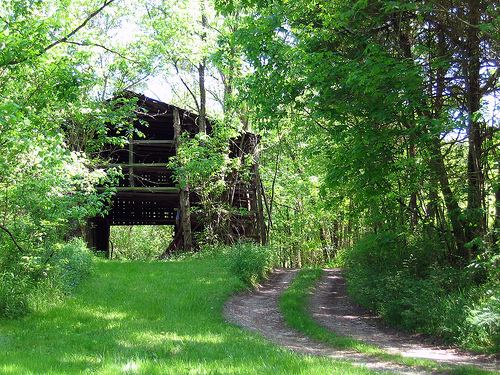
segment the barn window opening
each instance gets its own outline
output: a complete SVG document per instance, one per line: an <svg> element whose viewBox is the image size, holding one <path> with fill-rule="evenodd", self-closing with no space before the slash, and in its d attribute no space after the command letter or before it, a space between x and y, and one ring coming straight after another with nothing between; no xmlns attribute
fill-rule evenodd
<svg viewBox="0 0 500 375"><path fill-rule="evenodd" d="M175 234L175 225L112 225L110 228L110 258L121 260L136 260L141 261L152 260L156 260L164 253L171 243Z"/></svg>

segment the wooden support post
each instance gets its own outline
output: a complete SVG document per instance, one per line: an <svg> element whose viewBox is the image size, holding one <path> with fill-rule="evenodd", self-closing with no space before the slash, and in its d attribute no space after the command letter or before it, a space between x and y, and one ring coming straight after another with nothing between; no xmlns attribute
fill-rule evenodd
<svg viewBox="0 0 500 375"><path fill-rule="evenodd" d="M135 186L134 179L134 166L133 168L134 162L134 153L133 142L130 142L129 145L129 165L128 169L129 175L129 185L130 187L134 187Z"/></svg>
<svg viewBox="0 0 500 375"><path fill-rule="evenodd" d="M110 256L110 249L109 245L110 235L110 225L109 221L105 220L95 220L95 226L92 231L93 231L93 245L95 249L96 253L100 253L105 255L108 259Z"/></svg>
<svg viewBox="0 0 500 375"><path fill-rule="evenodd" d="M187 176L179 176L180 190L180 211L181 229L183 233L183 245L184 251L191 251L193 246L192 239L191 219L189 195L189 187L187 179ZM179 112L177 108L174 108L173 114L174 130L174 138L177 150L181 142L181 124Z"/></svg>

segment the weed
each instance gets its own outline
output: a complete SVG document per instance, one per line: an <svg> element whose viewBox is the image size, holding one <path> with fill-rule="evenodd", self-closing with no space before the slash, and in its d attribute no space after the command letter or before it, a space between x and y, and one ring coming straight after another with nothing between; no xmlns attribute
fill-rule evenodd
<svg viewBox="0 0 500 375"><path fill-rule="evenodd" d="M93 268L94 256L86 246L85 242L80 238L75 238L63 245L58 245L51 260L55 276L58 280L64 293L71 293L81 282L83 280L91 275Z"/></svg>
<svg viewBox="0 0 500 375"><path fill-rule="evenodd" d="M61 295L72 293L80 283L91 274L94 257L82 239L74 239L68 243L62 244L55 244L52 250L39 249L32 251L29 255L25 255L5 266L0 276L0 316L12 318L17 318L32 312L36 308L43 308L44 303L50 304L59 300Z"/></svg>
<svg viewBox="0 0 500 375"><path fill-rule="evenodd" d="M240 279L245 284L250 287L254 286L264 279L268 273L272 270L276 263L276 255L273 248L269 246L259 246L259 245L249 241L243 241L227 249L225 258L229 270L232 274Z"/></svg>

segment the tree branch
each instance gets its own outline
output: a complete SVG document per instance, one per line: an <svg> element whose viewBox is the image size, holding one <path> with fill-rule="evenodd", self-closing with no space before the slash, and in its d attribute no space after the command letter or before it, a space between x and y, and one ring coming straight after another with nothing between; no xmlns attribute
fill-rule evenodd
<svg viewBox="0 0 500 375"><path fill-rule="evenodd" d="M13 242L16 246L20 252L24 254L25 252L25 251L18 243L11 232L5 227L2 225L0 225L0 229L1 229L7 233L9 235Z"/></svg>
<svg viewBox="0 0 500 375"><path fill-rule="evenodd" d="M200 113L200 105L195 94L190 88L189 86L185 81L180 74L180 70L178 66L178 62L179 61L175 60L173 62L174 67L176 70L178 77L181 81L181 82L188 91L189 93L193 99L197 108L198 113Z"/></svg>
<svg viewBox="0 0 500 375"><path fill-rule="evenodd" d="M43 48L40 52L35 55L37 58L41 56L51 49L58 45L62 43L68 42L68 40L86 26L88 22L94 18L98 14L109 5L116 0L105 0L102 6L94 11L89 15L87 17L81 24L64 37L60 38L49 45ZM24 62L28 60L28 56L26 59L10 61L7 65L16 65Z"/></svg>
<svg viewBox="0 0 500 375"><path fill-rule="evenodd" d="M304 111L315 124L322 129L328 132L329 132L329 129L321 124L320 124L318 120L314 119L312 113L305 108L303 108Z"/></svg>
<svg viewBox="0 0 500 375"><path fill-rule="evenodd" d="M95 43L87 42L66 41L66 43L85 47L88 46L98 47L103 49L108 52L112 53L122 58L135 64L140 64L140 62L127 57L122 54L103 45Z"/></svg>

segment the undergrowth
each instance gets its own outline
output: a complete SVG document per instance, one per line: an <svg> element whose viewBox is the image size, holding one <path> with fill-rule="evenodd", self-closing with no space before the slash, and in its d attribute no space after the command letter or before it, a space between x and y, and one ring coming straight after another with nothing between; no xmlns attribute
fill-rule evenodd
<svg viewBox="0 0 500 375"><path fill-rule="evenodd" d="M477 283L478 271L472 268L460 269L447 266L445 261L439 262L430 260L423 248L425 244L401 239L386 233L370 236L361 241L352 249L342 254L343 266L348 270L346 274L349 292L355 301L382 317L387 324L412 332L424 333L449 343L457 344L468 350L490 353L500 353L500 287L493 278Z"/></svg>
<svg viewBox="0 0 500 375"><path fill-rule="evenodd" d="M18 318L35 311L44 305L54 303L59 300L65 295L71 294L82 281L89 277L93 269L94 256L87 248L83 240L76 238L66 243L56 243L47 248L35 249L26 254L5 256L0 266L0 317Z"/></svg>
<svg viewBox="0 0 500 375"><path fill-rule="evenodd" d="M249 287L255 286L269 274L277 263L277 256L272 246L261 246L251 241L244 241L236 244L223 250L224 254L223 259L232 275L238 278Z"/></svg>

